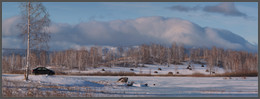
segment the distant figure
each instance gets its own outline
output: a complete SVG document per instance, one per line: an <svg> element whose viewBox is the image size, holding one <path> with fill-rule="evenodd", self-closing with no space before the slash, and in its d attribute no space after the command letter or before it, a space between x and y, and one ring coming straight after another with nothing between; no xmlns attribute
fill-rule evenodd
<svg viewBox="0 0 260 99"><path fill-rule="evenodd" d="M105 71L105 69L102 69L102 71Z"/></svg>
<svg viewBox="0 0 260 99"><path fill-rule="evenodd" d="M179 72L176 72L176 74L179 74Z"/></svg>
<svg viewBox="0 0 260 99"><path fill-rule="evenodd" d="M156 71L154 71L154 73L159 73Z"/></svg>
<svg viewBox="0 0 260 99"><path fill-rule="evenodd" d="M203 63L201 66L202 67L204 67Z"/></svg>
<svg viewBox="0 0 260 99"><path fill-rule="evenodd" d="M160 68L158 68L158 70L163 70Z"/></svg>
<svg viewBox="0 0 260 99"><path fill-rule="evenodd" d="M132 71L134 71L134 69L129 69Z"/></svg>

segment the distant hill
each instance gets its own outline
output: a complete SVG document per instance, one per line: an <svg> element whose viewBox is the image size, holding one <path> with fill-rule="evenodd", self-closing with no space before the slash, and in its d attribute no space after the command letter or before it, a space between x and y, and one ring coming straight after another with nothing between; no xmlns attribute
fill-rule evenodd
<svg viewBox="0 0 260 99"><path fill-rule="evenodd" d="M2 48L2 56L9 56L13 54L17 55L26 56L27 50L25 49L9 48ZM41 52L38 50L30 50L32 51L36 51ZM53 51L48 51L48 53L51 53Z"/></svg>
<svg viewBox="0 0 260 99"><path fill-rule="evenodd" d="M19 55L18 54L22 56L26 56L26 49L21 49L7 48L2 48L2 56L9 56L13 54L14 53L15 55Z"/></svg>

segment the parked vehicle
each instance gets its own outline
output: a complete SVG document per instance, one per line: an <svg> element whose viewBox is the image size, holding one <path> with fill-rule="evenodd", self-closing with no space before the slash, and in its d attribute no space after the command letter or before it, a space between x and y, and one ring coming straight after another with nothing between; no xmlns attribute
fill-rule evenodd
<svg viewBox="0 0 260 99"><path fill-rule="evenodd" d="M36 75L43 74L53 75L56 73L52 70L48 69L45 67L38 67L34 69L33 68L32 73Z"/></svg>

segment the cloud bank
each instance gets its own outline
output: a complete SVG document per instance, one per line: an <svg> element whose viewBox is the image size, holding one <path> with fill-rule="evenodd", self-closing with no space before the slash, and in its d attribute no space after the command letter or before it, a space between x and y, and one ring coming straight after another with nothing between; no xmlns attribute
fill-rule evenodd
<svg viewBox="0 0 260 99"><path fill-rule="evenodd" d="M178 11L184 12L195 11L199 10L201 7L199 6L190 7L179 5L174 6L168 7L168 9Z"/></svg>
<svg viewBox="0 0 260 99"><path fill-rule="evenodd" d="M207 12L219 13L227 16L238 16L247 17L247 16L246 14L241 12L236 8L234 3L230 2L223 2L225 3L221 3L217 5L213 6L205 6L203 10Z"/></svg>
<svg viewBox="0 0 260 99"><path fill-rule="evenodd" d="M221 15L230 16L235 16L247 18L248 16L248 15L242 12L241 12L238 10L233 2L224 2L217 5L211 6L206 6L202 7L197 5L197 6L190 7L181 5L177 5L169 7L166 8L174 11L186 12L195 11L201 10L205 12L214 13L223 14Z"/></svg>
<svg viewBox="0 0 260 99"><path fill-rule="evenodd" d="M196 24L183 19L175 18L168 18L157 16L151 17L143 17L135 19L125 20L117 20L106 22L94 21L88 22L84 22L74 25L67 24L63 23L53 23L50 27L51 36L51 40L49 43L51 49L58 49L77 48L81 46L94 45L122 46L130 46L142 44L158 43L163 44L169 45L173 42L184 45L190 47L213 47L211 46L221 47L227 49L234 49L241 50L256 51L257 47L251 44L243 38L227 30L217 29L209 27L202 27ZM3 38L3 48L13 45L9 43L20 44L19 40L8 39L14 37L20 33L7 32L10 28L15 29L12 27L7 27L12 25L5 26L5 24L14 24L19 18L13 17L2 22L2 26L5 27L2 31L3 33L2 40ZM20 46L25 46L24 44ZM14 20L16 21L9 21Z"/></svg>

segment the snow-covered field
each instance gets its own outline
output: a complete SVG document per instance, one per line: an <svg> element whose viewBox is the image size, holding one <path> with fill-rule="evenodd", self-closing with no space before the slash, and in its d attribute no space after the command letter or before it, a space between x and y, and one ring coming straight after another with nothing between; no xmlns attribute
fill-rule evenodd
<svg viewBox="0 0 260 99"><path fill-rule="evenodd" d="M147 64L143 65L146 67L136 67L138 68L130 67L119 67L115 66L111 67L103 67L93 68L89 68L85 71L80 71L80 73L86 73L109 72L133 72L137 74L150 74L154 75L161 74L168 74L168 72L173 72L173 74L176 74L177 70L179 73L179 75L189 75L194 73L209 74L210 74L210 72L206 72L207 66L201 67L201 64L194 64L190 65L192 68L192 70L186 69L188 65L188 63L187 62L183 62L183 65L172 65L172 63L169 67L164 65L153 65ZM223 68L217 67L216 68L215 66L214 71L217 74L221 74L225 72ZM78 73L79 71L75 69L73 70L69 70L64 72L76 73L74 72ZM154 73L154 71L156 71L159 73ZM161 70L158 70L158 68L161 68ZM103 68L106 71L102 71ZM133 71L129 69L134 69Z"/></svg>
<svg viewBox="0 0 260 99"><path fill-rule="evenodd" d="M56 75L52 76L40 75L29 75L30 82L25 82L23 79L24 75L12 74L3 74L1 79L6 79L12 81L21 82L18 84L29 83L35 83L39 85L53 85L69 87L90 88L93 90L92 95L94 97L154 97L258 97L258 77L246 77L246 79L239 77L233 77L230 79L224 79L224 77L157 77L131 76L127 78L129 82L133 81L135 82L133 86L127 86L123 83L116 82L121 76L68 76ZM9 88L9 85L3 85L3 88ZM147 82L148 86L142 86ZM83 90L82 88L77 90ZM79 92L84 92L82 91L76 91Z"/></svg>

